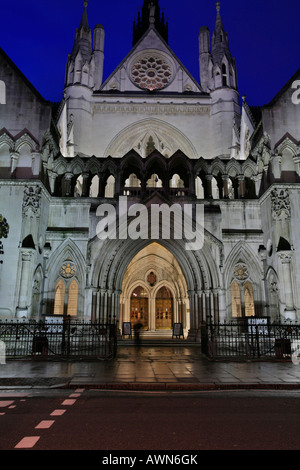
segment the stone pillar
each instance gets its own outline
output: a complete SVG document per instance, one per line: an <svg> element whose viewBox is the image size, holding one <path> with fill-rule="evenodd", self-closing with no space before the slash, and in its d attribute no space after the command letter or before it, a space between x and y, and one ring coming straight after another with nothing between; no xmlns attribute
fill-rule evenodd
<svg viewBox="0 0 300 470"><path fill-rule="evenodd" d="M11 162L11 174L13 174L17 166L19 158L20 153L16 151L12 151L10 152Z"/></svg>
<svg viewBox="0 0 300 470"><path fill-rule="evenodd" d="M89 186L90 180L90 176L88 172L84 172L82 175L83 180L82 187L82 197L89 197L89 193L90 189Z"/></svg>
<svg viewBox="0 0 300 470"><path fill-rule="evenodd" d="M72 182L73 174L69 172L64 174L64 185L63 196L70 197L68 196L72 196L71 191L72 193Z"/></svg>
<svg viewBox="0 0 300 470"><path fill-rule="evenodd" d="M206 192L207 190L206 198L211 199L213 198L212 191L212 180L213 176L211 175L207 175L205 176L206 180Z"/></svg>
<svg viewBox="0 0 300 470"><path fill-rule="evenodd" d="M223 184L223 195L224 199L229 199L229 177L228 175L224 175L222 176Z"/></svg>
<svg viewBox="0 0 300 470"><path fill-rule="evenodd" d="M219 319L220 323L224 323L225 322L227 318L226 303L226 293L225 289L221 288L220 288L218 293L219 305Z"/></svg>
<svg viewBox="0 0 300 470"><path fill-rule="evenodd" d="M239 198L244 198L245 196L245 180L244 176L240 176L238 177L239 187Z"/></svg>
<svg viewBox="0 0 300 470"><path fill-rule="evenodd" d="M21 251L21 274L20 281L19 298L18 305L16 313L17 318L27 318L28 312L28 307L30 302L29 299L29 293L31 294L32 289L31 288L31 264L33 256L35 250L30 248L22 248Z"/></svg>
<svg viewBox="0 0 300 470"><path fill-rule="evenodd" d="M285 294L285 306L286 304L285 313L285 319L294 321L296 318L296 313L294 305L293 291L291 269L292 253L289 251L282 251L278 253L278 254L282 264L282 269L283 279L281 285Z"/></svg>

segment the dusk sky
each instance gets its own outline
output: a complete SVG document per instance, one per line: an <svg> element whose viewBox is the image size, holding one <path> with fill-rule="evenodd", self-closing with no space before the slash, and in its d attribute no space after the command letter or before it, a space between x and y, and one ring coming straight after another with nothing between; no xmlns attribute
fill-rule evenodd
<svg viewBox="0 0 300 470"><path fill-rule="evenodd" d="M300 0L286 0L282 2L275 2L271 0L254 1L248 0L221 0L221 13L225 29L228 33L232 55L236 57L240 95L246 95L249 105L263 105L268 103L300 67ZM61 100L64 84L64 78L67 55L71 52L74 40L75 30L79 25L83 9L83 0L15 0L7 1L1 0L1 15L0 46L14 62L45 99L56 102ZM169 45L191 74L199 83L198 42L198 34L201 26L208 26L212 34L216 17L216 2L211 0L160 0L160 4L169 23ZM105 46L104 79L111 73L132 48L132 24L144 0L116 0L112 1L96 0L89 0L88 5L89 24L91 28L100 23L105 27Z"/></svg>

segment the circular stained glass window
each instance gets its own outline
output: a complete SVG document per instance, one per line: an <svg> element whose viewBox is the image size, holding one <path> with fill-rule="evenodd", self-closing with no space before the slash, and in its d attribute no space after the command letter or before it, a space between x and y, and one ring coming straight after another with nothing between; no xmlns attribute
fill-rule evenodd
<svg viewBox="0 0 300 470"><path fill-rule="evenodd" d="M76 268L74 264L72 262L66 261L62 266L60 272L61 276L68 279L73 277L74 276L76 272Z"/></svg>
<svg viewBox="0 0 300 470"><path fill-rule="evenodd" d="M136 60L131 69L131 80L139 87L143 89L147 89L151 91L161 89L165 87L169 84L171 80L173 75L171 66L167 60L163 57L157 54L147 54L149 55L143 56Z"/></svg>

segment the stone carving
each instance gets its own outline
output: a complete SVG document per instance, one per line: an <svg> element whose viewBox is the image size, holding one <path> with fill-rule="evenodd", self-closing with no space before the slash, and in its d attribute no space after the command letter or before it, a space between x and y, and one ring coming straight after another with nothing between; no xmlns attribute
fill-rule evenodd
<svg viewBox="0 0 300 470"><path fill-rule="evenodd" d="M157 280L157 279L156 275L152 272L151 271L147 277L147 282L151 285L149 286L154 286Z"/></svg>
<svg viewBox="0 0 300 470"><path fill-rule="evenodd" d="M40 211L40 207L41 189L39 186L34 187L30 186L25 186L24 192L23 203L22 210L23 208L23 216L27 215L27 211L31 211L34 215L39 216Z"/></svg>
<svg viewBox="0 0 300 470"><path fill-rule="evenodd" d="M274 220L283 220L289 218L291 214L290 211L290 201L289 194L287 189L274 189L272 192L271 196L272 204L272 215Z"/></svg>
<svg viewBox="0 0 300 470"><path fill-rule="evenodd" d="M242 281L247 279L249 275L248 272L247 266L241 263L239 263L235 266L234 271L234 277L238 280Z"/></svg>
<svg viewBox="0 0 300 470"><path fill-rule="evenodd" d="M62 266L60 270L60 275L64 278L68 279L72 278L75 274L76 272L76 268L74 264L71 261L67 260Z"/></svg>
<svg viewBox="0 0 300 470"><path fill-rule="evenodd" d="M7 222L6 218L4 218L0 213L0 239L3 238L7 238L9 231L9 226Z"/></svg>

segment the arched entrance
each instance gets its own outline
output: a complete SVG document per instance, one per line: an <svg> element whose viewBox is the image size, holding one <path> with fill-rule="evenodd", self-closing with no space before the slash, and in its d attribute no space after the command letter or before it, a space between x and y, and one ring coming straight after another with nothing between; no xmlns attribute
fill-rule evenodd
<svg viewBox="0 0 300 470"><path fill-rule="evenodd" d="M116 323L122 332L123 322L131 322L131 300L134 290L140 286L148 291L148 317L147 334L162 337L162 329L157 329L156 318L156 297L160 288L166 286L172 292L172 323L182 323L185 337L192 341L198 340L202 323L212 319L225 318L226 311L225 292L221 285L220 273L216 267L222 262L219 258L220 246L215 238L207 233L205 242L202 250L194 251L186 250L185 240L168 240L150 241L146 239L107 240L103 242L96 237L91 242L89 248L90 257L89 263L91 267L89 281L92 288L87 290L88 300L86 304L86 318L91 315L101 323L109 321ZM166 330L171 334L172 330Z"/></svg>
<svg viewBox="0 0 300 470"><path fill-rule="evenodd" d="M168 287L164 286L158 290L156 295L155 306L155 316L156 320L155 322L156 330L168 330L172 328L173 324L173 296L171 291Z"/></svg>
<svg viewBox="0 0 300 470"><path fill-rule="evenodd" d="M120 323L130 321L133 327L138 321L143 325L143 329L153 333L171 332L174 322L182 323L184 328L188 330L190 326L189 311L189 299L185 277L178 262L173 254L168 250L159 244L155 242L142 249L132 260L128 266L123 279L120 301L121 306L120 311Z"/></svg>
<svg viewBox="0 0 300 470"><path fill-rule="evenodd" d="M148 329L148 313L149 295L146 289L141 286L137 286L133 291L130 298L130 321L133 329L135 324L140 323L143 329Z"/></svg>

